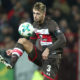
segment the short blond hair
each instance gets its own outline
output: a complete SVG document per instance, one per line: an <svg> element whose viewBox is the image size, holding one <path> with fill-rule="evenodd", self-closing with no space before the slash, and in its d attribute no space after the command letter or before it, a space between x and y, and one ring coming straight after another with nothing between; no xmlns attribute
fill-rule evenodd
<svg viewBox="0 0 80 80"><path fill-rule="evenodd" d="M46 12L46 5L41 2L36 2L33 7L33 9L43 12Z"/></svg>

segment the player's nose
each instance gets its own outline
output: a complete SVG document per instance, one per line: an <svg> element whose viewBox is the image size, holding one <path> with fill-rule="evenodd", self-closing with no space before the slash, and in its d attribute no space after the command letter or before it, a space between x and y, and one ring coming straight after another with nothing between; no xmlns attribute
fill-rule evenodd
<svg viewBox="0 0 80 80"><path fill-rule="evenodd" d="M34 17L37 18L37 15L35 13Z"/></svg>

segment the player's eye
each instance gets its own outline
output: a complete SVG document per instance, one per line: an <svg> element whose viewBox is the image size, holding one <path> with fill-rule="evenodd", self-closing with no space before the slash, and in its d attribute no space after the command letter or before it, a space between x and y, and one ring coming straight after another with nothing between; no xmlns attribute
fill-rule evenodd
<svg viewBox="0 0 80 80"><path fill-rule="evenodd" d="M40 13L35 13L38 15L40 15Z"/></svg>
<svg viewBox="0 0 80 80"><path fill-rule="evenodd" d="M40 13L37 13L33 12L33 15L37 14L35 15L40 15Z"/></svg>
<svg viewBox="0 0 80 80"><path fill-rule="evenodd" d="M35 13L36 12L33 12L33 16Z"/></svg>
<svg viewBox="0 0 80 80"><path fill-rule="evenodd" d="M38 13L33 12L33 15L36 15Z"/></svg>

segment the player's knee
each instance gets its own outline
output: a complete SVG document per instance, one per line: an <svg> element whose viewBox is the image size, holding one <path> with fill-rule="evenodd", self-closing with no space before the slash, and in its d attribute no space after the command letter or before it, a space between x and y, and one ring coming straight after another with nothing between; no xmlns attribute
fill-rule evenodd
<svg viewBox="0 0 80 80"><path fill-rule="evenodd" d="M23 44L27 43L28 40L24 38L20 38L18 41L18 43Z"/></svg>

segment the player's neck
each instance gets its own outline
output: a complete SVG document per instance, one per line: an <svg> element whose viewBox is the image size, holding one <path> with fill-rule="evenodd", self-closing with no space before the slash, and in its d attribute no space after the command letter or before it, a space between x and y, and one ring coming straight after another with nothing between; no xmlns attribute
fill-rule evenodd
<svg viewBox="0 0 80 80"><path fill-rule="evenodd" d="M45 18L44 16L40 22L39 20L39 24L43 24L45 19Z"/></svg>

